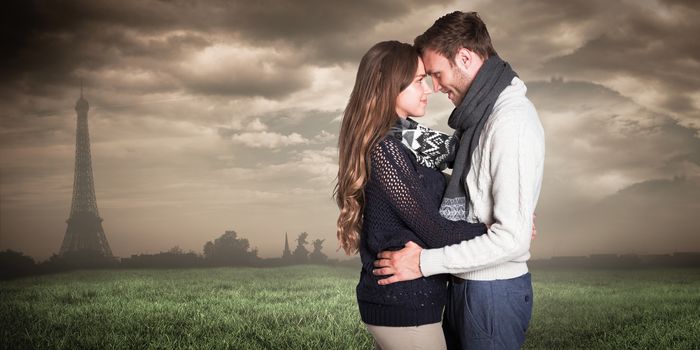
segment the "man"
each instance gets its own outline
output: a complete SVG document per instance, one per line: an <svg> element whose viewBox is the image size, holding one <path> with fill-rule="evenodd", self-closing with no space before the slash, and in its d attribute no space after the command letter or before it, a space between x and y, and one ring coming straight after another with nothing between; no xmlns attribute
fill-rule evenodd
<svg viewBox="0 0 700 350"><path fill-rule="evenodd" d="M443 325L449 348L476 349L517 349L523 345L532 310L532 287L527 265L534 213L541 186L544 158L544 133L535 108L525 95L526 87L507 63L500 59L493 47L485 25L476 13L465 13L457 11L441 17L423 34L416 38L415 44L421 54L427 72L433 80L433 90L445 93L456 107L448 122L460 139L453 165L453 170L440 211L447 219L480 222L489 225L488 233L468 241L437 249L423 249L411 241L400 251L381 252L375 266L374 275L392 275L381 280L379 284L388 284L443 273L452 273Z"/></svg>

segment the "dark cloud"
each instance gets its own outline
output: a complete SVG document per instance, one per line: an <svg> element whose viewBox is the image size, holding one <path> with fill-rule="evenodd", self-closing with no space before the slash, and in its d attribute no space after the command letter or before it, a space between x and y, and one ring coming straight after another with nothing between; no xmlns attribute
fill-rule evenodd
<svg viewBox="0 0 700 350"><path fill-rule="evenodd" d="M0 73L6 82L27 93L42 95L42 85L78 86L80 78L100 79L99 75L89 73L104 70L142 70L164 75L180 84L170 84L171 91L180 88L203 94L256 95L278 98L309 85L302 77L303 72L294 72L291 68L266 75L261 69L232 72L243 76L235 82L227 81L219 74L209 77L195 77L181 72L171 64L188 60L191 55L215 42L231 42L250 47L284 47L298 58L293 61L295 68L310 64L336 64L342 62L355 62L372 40L362 35L378 24L398 18L419 8L434 4L445 4L447 1L389 1L383 2L359 1L336 3L318 0L306 0L291 3L267 0L254 2L232 1L190 2L186 1L145 1L102 2L94 1L45 2L36 1L13 2L3 29L2 57L0 61ZM279 66L283 61L274 59L270 64ZM262 56L257 64L263 64L268 61ZM257 82L252 78L247 74L260 76ZM88 81L93 85L99 85L99 81ZM153 86L156 91L163 86Z"/></svg>
<svg viewBox="0 0 700 350"><path fill-rule="evenodd" d="M289 160L294 155L307 149L320 150L326 147L335 147L340 124L333 120L341 114L341 110L332 111L310 110L295 108L288 108L269 113L251 115L242 120L238 126L234 127L229 126L217 128L217 134L225 140L230 140L236 135L240 135L245 133L252 134L260 132L267 132L282 136L287 136L296 133L309 142L269 148L255 148L253 153L252 148L247 148L248 152L240 152L240 148L246 148L244 144L230 144L231 150L238 150L237 160L238 164L257 164L265 166L283 163ZM226 167L232 165L223 163L220 167Z"/></svg>
<svg viewBox="0 0 700 350"><path fill-rule="evenodd" d="M272 99L279 99L287 96L293 92L309 87L311 82L308 75L302 71L296 70L284 70L274 69L274 72L270 74L265 74L259 71L242 69L234 71L224 75L217 74L203 75L189 73L181 75L181 81L188 91L199 94L210 95L241 96L261 96Z"/></svg>
<svg viewBox="0 0 700 350"><path fill-rule="evenodd" d="M530 82L528 94L537 107L547 135L546 175L542 204L546 206L570 201L585 203L634 183L650 179L674 176L697 176L700 168L700 142L693 129L681 125L671 117L651 111L614 91L597 84L554 80L549 82Z"/></svg>
<svg viewBox="0 0 700 350"><path fill-rule="evenodd" d="M663 88L672 88L675 93L695 92L700 89L700 80L692 74L687 74L689 70L694 70L700 67L700 47L695 40L689 40L677 35L677 31L686 32L698 32L700 25L692 27L682 27L655 22L653 17L628 22L623 27L590 40L570 54L554 58L544 64L542 69L557 75L567 75L586 76L598 79L625 76L632 76L651 83L663 84Z"/></svg>
<svg viewBox="0 0 700 350"><path fill-rule="evenodd" d="M577 0L564 3L548 0L538 0L525 3L512 1L483 3L479 8L488 24L498 50L528 80L553 76L561 76L574 80L591 81L608 86L614 86L617 90L649 108L660 108L687 125L700 119L700 108L697 103L697 97L700 92L700 78L691 72L700 71L700 43L691 33L700 32L700 23L696 19L700 13L700 6L689 1L631 2L596 0Z"/></svg>
<svg viewBox="0 0 700 350"><path fill-rule="evenodd" d="M270 129L282 132L289 132L302 130L306 136L313 137L323 131L331 132L337 134L341 123L333 121L342 114L342 110L340 109L334 111L308 110L297 108L291 108L264 115L254 116L263 120L269 120L270 125Z"/></svg>

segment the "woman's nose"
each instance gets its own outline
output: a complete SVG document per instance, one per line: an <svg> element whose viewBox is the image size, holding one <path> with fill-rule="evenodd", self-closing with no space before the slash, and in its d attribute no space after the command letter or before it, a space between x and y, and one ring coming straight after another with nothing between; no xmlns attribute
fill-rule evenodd
<svg viewBox="0 0 700 350"><path fill-rule="evenodd" d="M422 83L423 90L425 94L430 94L434 92L430 85L424 80Z"/></svg>

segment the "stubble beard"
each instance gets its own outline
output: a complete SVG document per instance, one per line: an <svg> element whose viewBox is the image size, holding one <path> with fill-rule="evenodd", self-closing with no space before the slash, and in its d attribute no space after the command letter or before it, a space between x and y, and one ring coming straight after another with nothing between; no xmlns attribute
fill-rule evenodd
<svg viewBox="0 0 700 350"><path fill-rule="evenodd" d="M459 96L455 96L458 98L458 101L453 101L455 106L459 106L462 102L468 91L473 79L470 77L468 73L461 70L457 66L453 66L453 76L455 80L454 89L453 93L455 92L459 93Z"/></svg>

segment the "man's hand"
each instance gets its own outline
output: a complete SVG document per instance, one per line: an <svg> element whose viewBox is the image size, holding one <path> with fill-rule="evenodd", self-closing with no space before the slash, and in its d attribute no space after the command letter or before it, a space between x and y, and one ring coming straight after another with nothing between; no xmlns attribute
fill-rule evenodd
<svg viewBox="0 0 700 350"><path fill-rule="evenodd" d="M403 249L396 251L383 251L378 254L378 258L373 265L378 268L373 270L373 275L392 275L391 277L385 278L378 281L378 285L386 285L397 282L416 279L422 277L422 273L420 269L420 254L423 248L409 240Z"/></svg>
<svg viewBox="0 0 700 350"><path fill-rule="evenodd" d="M534 212L533 215L532 233L531 240L534 240L537 234L537 228L536 230L535 220L537 216Z"/></svg>

